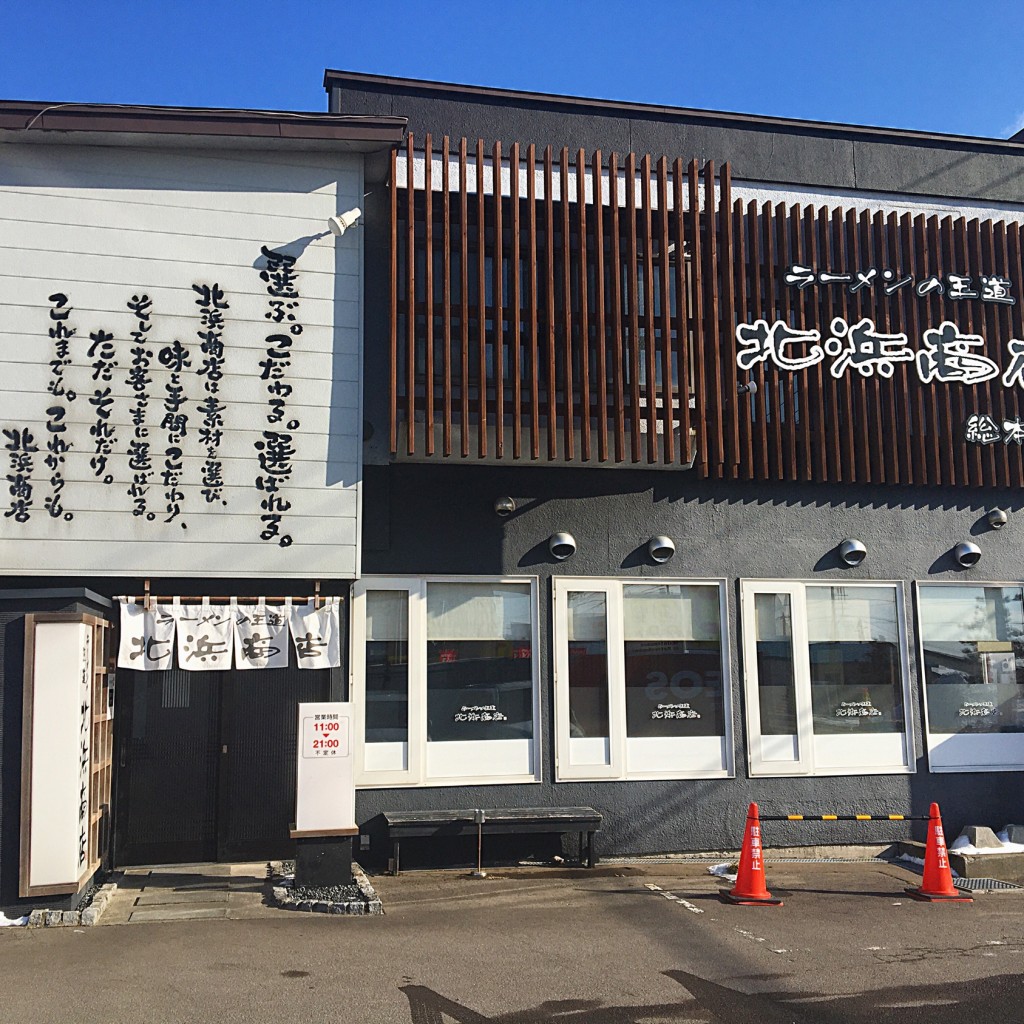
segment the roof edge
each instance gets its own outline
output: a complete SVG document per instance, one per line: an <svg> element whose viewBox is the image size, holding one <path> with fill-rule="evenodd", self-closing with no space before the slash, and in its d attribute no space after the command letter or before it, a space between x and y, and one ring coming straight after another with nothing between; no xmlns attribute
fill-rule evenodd
<svg viewBox="0 0 1024 1024"><path fill-rule="evenodd" d="M1024 143L1024 130L1008 139L929 132L916 130L780 117L696 108L677 107L637 102L499 88L326 69L324 75L324 88L329 91L332 84L345 83L400 87L407 90L425 92L442 92L478 98L506 99L528 104L577 107L643 115L667 116L763 128L775 127L815 132L841 133L857 136L959 144L1016 150Z"/></svg>
<svg viewBox="0 0 1024 1024"><path fill-rule="evenodd" d="M408 119L401 117L340 115L320 112L274 111L233 108L213 108L0 100L0 131L32 133L43 132L136 133L154 135L217 136L254 139L313 140L379 144L383 148L401 142L405 134Z"/></svg>

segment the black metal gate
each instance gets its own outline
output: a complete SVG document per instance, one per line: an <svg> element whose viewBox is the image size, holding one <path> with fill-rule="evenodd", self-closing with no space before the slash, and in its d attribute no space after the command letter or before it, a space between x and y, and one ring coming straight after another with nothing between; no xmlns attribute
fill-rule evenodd
<svg viewBox="0 0 1024 1024"><path fill-rule="evenodd" d="M115 861L120 865L255 859L290 856L294 850L287 831L294 817L297 704L331 699L330 671L303 671L293 668L263 671L195 672L138 672L121 670L118 675L116 738L118 771L115 824Z"/></svg>

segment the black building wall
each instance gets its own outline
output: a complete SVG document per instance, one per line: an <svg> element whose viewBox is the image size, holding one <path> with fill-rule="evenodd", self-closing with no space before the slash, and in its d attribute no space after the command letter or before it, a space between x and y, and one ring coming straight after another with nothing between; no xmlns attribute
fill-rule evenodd
<svg viewBox="0 0 1024 1024"><path fill-rule="evenodd" d="M1024 497L999 494L999 504L1009 512L1009 525L997 533L983 524L984 513L996 505L995 496L920 489L829 488L812 485L727 484L700 480L692 473L404 464L367 469L363 512L368 529L363 565L366 574L482 574L537 575L540 581L541 757L544 777L541 784L361 791L357 795L357 817L363 823L383 810L481 806L592 805L606 815L603 852L631 853L736 848L749 801L758 801L763 813L927 813L930 801L938 800L951 838L966 824L1001 826L1024 817L1024 773L929 773L926 760L912 580L1024 580ZM576 576L726 578L736 779L554 783L552 575ZM748 774L738 584L740 578L839 581L904 580L916 774L753 779ZM909 824L766 825L769 846L890 841L910 834ZM841 568L834 548L846 536L864 541L869 557L856 569ZM647 540L663 532L674 539L678 552L668 564L654 565L645 555ZM949 551L961 539L973 539L984 551L980 563L971 570L958 569ZM547 537L563 529L574 534L578 552L563 563L548 554ZM495 515L492 502L503 494L514 497L518 510L506 520Z"/></svg>
<svg viewBox="0 0 1024 1024"><path fill-rule="evenodd" d="M1024 558L1017 521L1024 499L1018 491L704 482L694 472L471 465L454 460L387 465L388 209L383 188L367 198L364 406L366 432L362 571L367 574L532 574L540 577L541 743L544 781L540 785L369 790L357 794L357 817L364 822L385 809L590 804L607 814L603 850L634 852L734 848L740 841L747 803L757 799L764 812L927 812L929 801L938 800L951 836L967 823L1002 824L1024 818L1023 773L929 773L925 755L912 580L1023 580ZM734 179L790 186L939 197L981 204L1024 201L1024 146L1015 143L527 94L328 71L325 78L331 112L405 115L418 141L427 133L495 142L670 155L731 163ZM727 579L736 779L554 783L551 575L722 578ZM738 611L740 579L905 580L916 774L751 779L748 772ZM888 841L909 834L909 824L767 826L768 845ZM870 554L858 569L841 569L834 548L846 536L863 540ZM546 540L559 529L574 533L579 549L569 561L557 564L547 553ZM677 555L661 567L642 556L649 537L663 532L675 540ZM980 564L968 571L957 569L949 550L959 540L974 540L984 551ZM1000 534L984 529L982 515L997 505L1010 511L1010 523ZM519 510L506 521L494 516L493 500L502 494L514 497Z"/></svg>

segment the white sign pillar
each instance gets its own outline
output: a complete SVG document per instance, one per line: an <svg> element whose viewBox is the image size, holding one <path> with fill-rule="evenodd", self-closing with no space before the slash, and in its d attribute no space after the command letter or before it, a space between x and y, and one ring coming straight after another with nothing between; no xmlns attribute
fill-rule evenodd
<svg viewBox="0 0 1024 1024"><path fill-rule="evenodd" d="M290 837L298 839L358 834L355 819L355 792L353 770L353 704L346 702L299 703L298 712L297 790L295 825Z"/></svg>

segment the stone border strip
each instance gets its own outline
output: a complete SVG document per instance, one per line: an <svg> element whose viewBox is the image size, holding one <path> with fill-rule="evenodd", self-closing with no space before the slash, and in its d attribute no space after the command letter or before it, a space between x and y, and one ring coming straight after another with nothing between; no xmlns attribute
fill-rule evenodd
<svg viewBox="0 0 1024 1024"><path fill-rule="evenodd" d="M307 912L343 915L384 915L383 906L379 896L363 870L357 863L353 862L352 866L354 882L360 893L360 898L338 902L305 900L295 898L290 894L294 884L294 875L282 873L282 864L271 865L272 883L272 899L275 904L283 909Z"/></svg>
<svg viewBox="0 0 1024 1024"><path fill-rule="evenodd" d="M112 882L102 885L94 895L88 906L80 910L66 911L47 909L34 909L29 913L27 927L36 927L93 926L98 924L101 916L113 897L117 889L117 884Z"/></svg>

